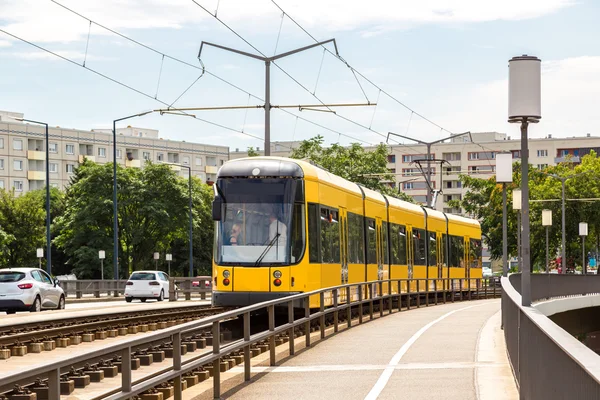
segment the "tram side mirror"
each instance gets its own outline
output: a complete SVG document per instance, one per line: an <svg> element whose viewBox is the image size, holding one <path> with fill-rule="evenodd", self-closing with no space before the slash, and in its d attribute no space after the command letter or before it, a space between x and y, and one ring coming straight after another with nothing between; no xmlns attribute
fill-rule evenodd
<svg viewBox="0 0 600 400"><path fill-rule="evenodd" d="M214 221L221 221L222 215L222 202L220 197L215 197L212 204L212 217Z"/></svg>

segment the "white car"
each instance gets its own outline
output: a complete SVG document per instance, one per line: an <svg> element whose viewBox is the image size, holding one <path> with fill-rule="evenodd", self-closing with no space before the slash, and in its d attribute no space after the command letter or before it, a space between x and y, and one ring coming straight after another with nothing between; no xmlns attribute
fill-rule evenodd
<svg viewBox="0 0 600 400"><path fill-rule="evenodd" d="M44 270L36 268L9 268L7 269L0 269L0 311L6 311L7 314L11 314L17 311L25 311L38 312L44 309L65 309L65 297L63 289L58 284L58 280L52 279Z"/></svg>
<svg viewBox="0 0 600 400"><path fill-rule="evenodd" d="M170 286L169 277L166 273L159 271L134 271L125 285L125 296L126 302L130 302L134 299L140 299L143 303L148 299L155 299L161 301L169 297L169 288Z"/></svg>

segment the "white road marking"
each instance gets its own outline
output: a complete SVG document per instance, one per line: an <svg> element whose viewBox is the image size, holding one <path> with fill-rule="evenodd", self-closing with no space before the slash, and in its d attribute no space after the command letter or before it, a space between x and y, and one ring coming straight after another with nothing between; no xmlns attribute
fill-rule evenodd
<svg viewBox="0 0 600 400"><path fill-rule="evenodd" d="M364 364L350 364L346 365L317 365L295 366L275 366L271 367L261 366L252 366L252 373L264 373L268 372L285 373L318 372L334 372L357 371L385 370L391 367L388 365ZM468 362L447 362L445 363L411 363L399 364L392 367L395 370L417 370L440 369L463 369L486 368L496 368L501 367L505 364L478 362L480 363ZM241 373L245 369L238 367L233 368L228 372L235 373Z"/></svg>
<svg viewBox="0 0 600 400"><path fill-rule="evenodd" d="M431 327L455 313L465 310L485 305L486 304L479 304L454 310L445 314L424 326L411 337L392 358L374 386L365 398L365 400L376 400L385 387L396 367L402 358L414 343Z"/></svg>

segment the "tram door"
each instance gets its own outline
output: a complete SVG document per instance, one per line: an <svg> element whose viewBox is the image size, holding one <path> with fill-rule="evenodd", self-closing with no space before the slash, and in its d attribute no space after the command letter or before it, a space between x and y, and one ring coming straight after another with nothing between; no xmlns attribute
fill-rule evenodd
<svg viewBox="0 0 600 400"><path fill-rule="evenodd" d="M470 272L471 267L469 261L469 240L467 236L463 237L464 242L463 249L463 258L464 262L463 263L465 266L465 278L464 289L466 289L470 287L470 283L469 279L471 275L471 270Z"/></svg>
<svg viewBox="0 0 600 400"><path fill-rule="evenodd" d="M348 284L348 235L347 214L347 210L341 206L339 210L340 228L340 251L341 273L341 284Z"/></svg>
<svg viewBox="0 0 600 400"><path fill-rule="evenodd" d="M406 250L407 248L407 259L408 275L408 279L412 279L413 277L414 254L413 234L412 230L412 226L407 225L406 231L407 245Z"/></svg>
<svg viewBox="0 0 600 400"><path fill-rule="evenodd" d="M437 256L438 278L441 279L443 278L444 255L445 253L443 237L442 233L438 232L437 235ZM438 288L440 283L441 282L438 282Z"/></svg>

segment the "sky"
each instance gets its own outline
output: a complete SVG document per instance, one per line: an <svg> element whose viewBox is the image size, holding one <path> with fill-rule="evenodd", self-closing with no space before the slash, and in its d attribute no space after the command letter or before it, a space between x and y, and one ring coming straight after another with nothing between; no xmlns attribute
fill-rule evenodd
<svg viewBox="0 0 600 400"><path fill-rule="evenodd" d="M151 109L174 107L250 106L265 104L265 62L205 45L198 59L202 41L269 56L316 43L308 34L320 41L335 39L340 58L336 58L334 45L319 46L281 59L271 66L271 105L366 103L372 106L335 107L335 113L293 108L271 110L271 137L273 141L303 140L321 134L327 143L359 143L372 145L386 141L388 131L432 141L459 132L499 131L518 137L519 126L507 123L508 83L508 59L525 53L542 59L542 121L530 128L530 137L600 135L600 116L597 99L600 92L600 49L595 38L600 37L600 2L595 0L372 0L368 2L350 0L157 0L0 0L0 110L26 113L25 117L62 127L81 129L110 128L113 120ZM162 138L229 146L231 150L263 146L265 121L263 108L244 109L191 111L198 119L174 115L149 114L120 124L159 129Z"/></svg>

